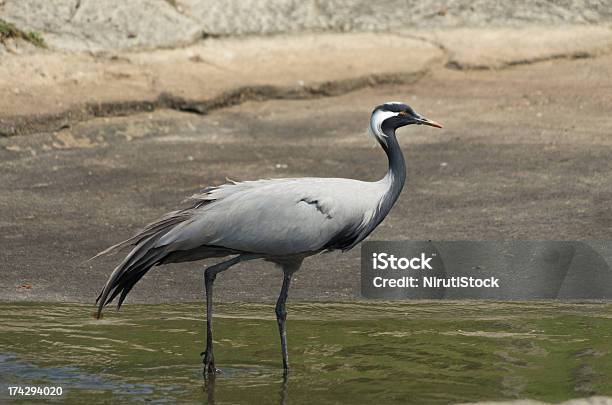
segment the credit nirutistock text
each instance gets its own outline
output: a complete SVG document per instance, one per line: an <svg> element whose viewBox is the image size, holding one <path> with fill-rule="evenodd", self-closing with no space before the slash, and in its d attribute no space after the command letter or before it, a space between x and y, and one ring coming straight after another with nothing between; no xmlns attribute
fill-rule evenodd
<svg viewBox="0 0 612 405"><path fill-rule="evenodd" d="M382 252L376 252L372 254L372 269L379 271L393 271L394 274L387 277L383 274L372 277L372 285L376 288L500 288L499 279L493 276L483 278L468 276L441 277L437 275L432 275L422 274L417 276L409 275L397 277L397 270L422 270L426 272L434 270L432 262L436 254L428 255L422 252L420 255L411 257L398 257L393 254Z"/></svg>

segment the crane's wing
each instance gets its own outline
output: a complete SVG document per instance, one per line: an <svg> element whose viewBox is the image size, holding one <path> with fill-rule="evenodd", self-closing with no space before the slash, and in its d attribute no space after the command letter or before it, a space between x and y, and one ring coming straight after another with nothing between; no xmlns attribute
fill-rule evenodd
<svg viewBox="0 0 612 405"><path fill-rule="evenodd" d="M356 232L374 213L377 207L376 194L369 183L346 179L305 178L301 179L280 179L238 183L207 190L191 198L197 207L192 219L179 224L159 239L158 246L173 244L178 250L192 250L204 245L221 246L233 250L271 255L285 255L329 249L346 248L352 244L350 238L357 236Z"/></svg>
<svg viewBox="0 0 612 405"><path fill-rule="evenodd" d="M133 237L106 250L101 255L132 245L133 249L115 269L98 297L99 311L120 294L118 308L129 292L151 267L164 263L195 260L237 253L259 254L263 257L278 256L312 252L329 249L350 249L372 230L368 226L378 207L379 190L375 189L375 184L346 179L304 178L300 179L276 179L227 184L217 187L208 187L190 198L192 205L185 209L171 212L147 226Z"/></svg>

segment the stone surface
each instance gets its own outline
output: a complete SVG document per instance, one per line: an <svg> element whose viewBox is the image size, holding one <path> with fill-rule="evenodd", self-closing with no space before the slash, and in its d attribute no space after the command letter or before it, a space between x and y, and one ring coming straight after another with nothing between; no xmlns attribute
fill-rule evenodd
<svg viewBox="0 0 612 405"><path fill-rule="evenodd" d="M538 1L534 2L526 0L507 2L484 0L477 1L461 0L451 2L439 0L418 1L414 0L396 0L380 2L361 0L334 0L330 1L276 0L269 1L255 0L221 2L193 0L178 0L187 12L200 22L208 33L225 35L248 34L273 34L286 32L319 31L382 31L440 27L499 26L533 24L576 24L609 22L612 18L612 9L609 1L589 1L577 0L561 2Z"/></svg>
<svg viewBox="0 0 612 405"><path fill-rule="evenodd" d="M190 18L181 14L168 2L161 0L140 0L127 2L119 0L91 1L92 0L28 1L5 1L0 7L0 17L15 24L20 28L41 32L46 42L51 48L66 51L96 51L127 49L138 49L170 47L188 44L202 37L201 27Z"/></svg>
<svg viewBox="0 0 612 405"><path fill-rule="evenodd" d="M40 0L3 0L0 4L0 17L25 28L40 31L53 48L65 50L85 50L94 51L179 46L193 41L203 34L216 36L255 35L332 31L337 32L378 32L408 29L427 29L457 27L474 27L576 24L605 24L612 21L612 8L609 0L570 0L561 2L524 0L509 2L490 0L456 0L451 2L440 0L395 0L380 2L361 0L229 0L225 1L203 0L136 0L128 2L117 0L60 0L51 2Z"/></svg>

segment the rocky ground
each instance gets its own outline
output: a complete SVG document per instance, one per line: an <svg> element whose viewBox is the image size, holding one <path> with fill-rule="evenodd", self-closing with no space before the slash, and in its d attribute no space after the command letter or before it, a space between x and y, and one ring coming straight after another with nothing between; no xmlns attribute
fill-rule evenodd
<svg viewBox="0 0 612 405"><path fill-rule="evenodd" d="M549 26L575 24L609 24L612 20L612 8L609 0L566 0L562 1L540 0L521 0L509 2L490 0L393 0L381 2L365 0L228 0L221 2L213 0L135 0L128 2L117 0L57 0L50 2L39 0L0 0L0 17L25 29L41 32L51 48L61 50L98 52L103 51L168 48L191 44L210 37L264 35L312 32L394 32L406 29L438 29L442 28L541 25Z"/></svg>
<svg viewBox="0 0 612 405"><path fill-rule="evenodd" d="M93 1L66 1L51 10L31 1L0 1L0 17L27 34L34 30L46 41L44 49L23 38L5 38L0 66L0 171L0 300L92 301L119 257L84 262L88 258L174 207L201 186L221 184L226 177L238 180L296 176L341 176L372 180L384 175L385 157L364 133L372 106L388 100L404 100L425 115L445 124L445 129L405 128L399 134L408 159L408 181L403 194L389 217L371 237L377 239L609 239L612 222L609 205L612 196L611 173L612 35L605 2L591 4L575 14L554 3L518 4L511 11L476 2L471 12L460 0L445 8L436 2L400 14L397 21L380 17L391 11L361 4L358 15L349 14L352 7L316 8L317 2L277 2L294 8L296 15L260 2L231 3L239 22L249 5L256 18L228 33L221 17L213 18L188 1L145 1L116 6L110 16ZM332 254L311 258L298 275L291 295L296 298L345 299L357 297L359 289L359 250L342 255ZM158 302L201 299L201 263L154 268L133 291L127 301ZM281 275L268 264L250 262L219 276L219 297L226 300L275 300ZM275 12L297 16L290 27L273 25ZM141 27L166 27L165 23L181 28L172 34L161 30L155 38ZM145 14L154 6L161 10L152 21ZM124 25L141 14L142 25ZM506 12L505 25L494 18ZM367 15L380 16L370 26Z"/></svg>

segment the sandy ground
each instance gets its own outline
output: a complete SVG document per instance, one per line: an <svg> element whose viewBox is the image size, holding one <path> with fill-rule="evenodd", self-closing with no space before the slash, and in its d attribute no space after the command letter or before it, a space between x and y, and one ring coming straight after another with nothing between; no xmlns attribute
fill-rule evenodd
<svg viewBox="0 0 612 405"><path fill-rule="evenodd" d="M11 53L0 57L0 93L5 94L0 100L0 136L24 135L57 130L94 117L123 115L166 108L203 113L252 100L319 98L344 94L350 91L386 84L412 84L434 69L442 67L450 70L493 69L548 60L586 58L612 53L612 29L605 25L563 25L556 27L463 28L419 30L399 30L389 33L345 33L303 34L240 38L210 38L184 47L143 51L127 51L117 50L101 53L42 50L20 53L18 48Z"/></svg>
<svg viewBox="0 0 612 405"><path fill-rule="evenodd" d="M176 206L186 196L203 186L219 184L227 177L240 180L268 177L313 176L337 176L373 180L383 176L386 163L383 154L364 133L372 106L386 100L405 100L423 114L445 124L445 129L405 128L398 133L408 161L408 180L402 196L384 223L372 234L371 239L609 239L611 227L612 123L608 115L612 99L612 55L571 60L559 59L495 70L461 71L440 66L430 69L414 84L391 84L365 88L338 96L301 100L274 100L246 103L200 115L161 109L136 115L90 119L57 131L0 139L0 236L0 300L62 300L92 302L119 257L112 257L85 264L85 260L100 250L130 235L139 227ZM292 298L345 299L356 297L359 289L359 248L345 254L329 254L311 258L298 273L291 292ZM166 266L152 270L132 292L127 302L156 302L201 299L201 263ZM280 272L266 263L245 263L219 276L217 284L221 300L274 300L280 285Z"/></svg>

